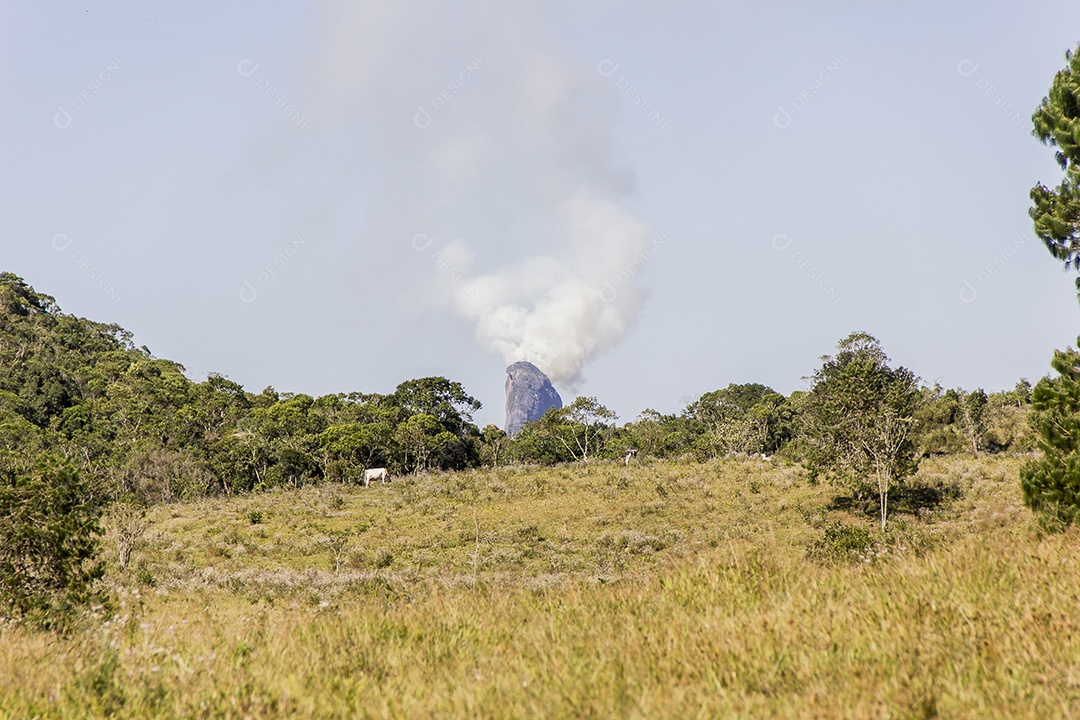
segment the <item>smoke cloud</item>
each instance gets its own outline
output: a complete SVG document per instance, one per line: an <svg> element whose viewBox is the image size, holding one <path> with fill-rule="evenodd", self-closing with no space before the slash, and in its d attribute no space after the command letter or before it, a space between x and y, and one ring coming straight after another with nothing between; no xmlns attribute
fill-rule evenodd
<svg viewBox="0 0 1080 720"><path fill-rule="evenodd" d="M304 101L325 116L338 118L341 141L365 155L372 164L375 196L364 237L372 261L389 264L429 289L427 295L473 323L478 341L508 361L529 360L556 381L574 387L587 361L622 341L643 306L643 293L629 270L644 251L650 228L625 206L634 189L633 175L616 160L614 132L617 103L616 87L596 69L603 57L585 57L570 50L563 39L569 16L580 11L569 4L508 1L500 4L448 0L388 0L384 2L328 3L311 93Z"/></svg>
<svg viewBox="0 0 1080 720"><path fill-rule="evenodd" d="M590 191L582 191L560 205L556 212L561 224L561 238L576 250L571 257L561 260L548 255L532 256L460 283L453 296L454 306L475 324L477 338L487 347L502 354L508 363L526 359L544 370L553 381L573 386L579 380L583 365L598 353L619 343L641 306L641 293L635 285L624 284L618 290L614 281L643 249L649 228L619 208L613 201L593 196Z"/></svg>

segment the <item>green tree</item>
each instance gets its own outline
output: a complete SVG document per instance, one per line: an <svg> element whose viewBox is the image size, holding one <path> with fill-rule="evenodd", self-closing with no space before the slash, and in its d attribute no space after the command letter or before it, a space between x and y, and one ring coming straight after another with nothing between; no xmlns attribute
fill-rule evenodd
<svg viewBox="0 0 1080 720"><path fill-rule="evenodd" d="M878 494L881 528L886 528L889 491L893 484L901 482L917 468L912 431L918 394L917 381L912 372L902 367L892 368L878 340L867 333L857 332L840 341L836 355L823 357L823 366L814 373L812 387L803 416L805 434L809 440L808 467L813 477L824 476L834 481L849 485L859 494L868 485L875 486Z"/></svg>
<svg viewBox="0 0 1080 720"><path fill-rule="evenodd" d="M602 451L605 437L611 429L611 424L617 417L615 413L599 403L595 397L578 397L569 405L560 409L550 409L542 420L548 420L545 428L566 450L574 458L586 463L591 455L596 455Z"/></svg>
<svg viewBox="0 0 1080 720"><path fill-rule="evenodd" d="M1018 407L1022 407L1031 403L1032 390L1033 390L1031 383L1025 378L1021 378L1017 383L1013 390L1006 393L1009 401Z"/></svg>
<svg viewBox="0 0 1080 720"><path fill-rule="evenodd" d="M1033 133L1043 144L1056 149L1055 158L1066 175L1056 189L1050 189L1040 183L1033 188L1030 195L1033 205L1029 213L1034 222L1036 233L1053 256L1064 263L1065 267L1080 270L1080 52L1066 52L1066 66L1056 74L1048 94L1032 116ZM1077 293L1080 299L1080 276L1076 280Z"/></svg>
<svg viewBox="0 0 1080 720"><path fill-rule="evenodd" d="M164 503L194 499L206 495L215 484L214 478L201 461L187 454L153 445L146 450L138 449L129 454L109 471L110 488L114 497L130 496L140 503Z"/></svg>
<svg viewBox="0 0 1080 720"><path fill-rule="evenodd" d="M979 388L974 391L962 394L959 406L960 410L959 420L967 441L976 457L978 456L983 437L987 430L986 419L988 397L983 389Z"/></svg>
<svg viewBox="0 0 1080 720"><path fill-rule="evenodd" d="M624 453L626 448L636 448L643 456L670 457L689 451L693 436L691 421L684 415L665 415L651 408L642 411L635 422L626 424L621 431L625 438L621 449Z"/></svg>
<svg viewBox="0 0 1080 720"><path fill-rule="evenodd" d="M189 394L190 400L176 411L174 419L174 434L178 441L185 445L206 447L234 428L250 410L252 405L251 398L240 385L218 374L211 374L207 380L192 387Z"/></svg>
<svg viewBox="0 0 1080 720"><path fill-rule="evenodd" d="M961 452L966 444L960 432L957 421L960 415L961 393L954 389L943 389L938 383L934 385L921 387L915 413L914 440L919 456L941 455Z"/></svg>
<svg viewBox="0 0 1080 720"><path fill-rule="evenodd" d="M326 420L313 410L314 400L310 395L298 394L283 396L267 408L256 407L251 413L253 438L249 442L255 448L260 448L269 461L261 477L262 482L271 487L286 484L296 487L319 477L321 469L314 456L319 444L318 437L326 427Z"/></svg>
<svg viewBox="0 0 1080 720"><path fill-rule="evenodd" d="M564 431L565 420L559 415L558 409L550 408L540 420L526 423L510 440L507 453L508 457L517 462L530 464L553 465L562 462L570 462L576 458L558 438Z"/></svg>
<svg viewBox="0 0 1080 720"><path fill-rule="evenodd" d="M97 537L101 532L102 497L88 480L67 464L52 458L41 458L32 468L6 466L0 472L0 551L0 611L11 616L23 617L37 625L48 628L63 627L76 611L93 599L96 581L103 576L103 565L97 561L98 546Z"/></svg>
<svg viewBox="0 0 1080 720"><path fill-rule="evenodd" d="M785 398L768 387L757 383L733 384L723 389L707 393L687 408L686 414L701 429L697 444L699 454L708 457L738 453L762 453L776 450L789 433L790 410L785 407Z"/></svg>
<svg viewBox="0 0 1080 720"><path fill-rule="evenodd" d="M235 492L246 491L269 486L268 477L270 467L273 461L272 449L264 438L250 429L238 429L225 435L213 444L211 450L213 454L213 463L221 490L228 494Z"/></svg>
<svg viewBox="0 0 1080 720"><path fill-rule="evenodd" d="M765 386L756 383L744 385L730 384L726 388L706 393L687 408L686 413L702 430L697 442L699 454L705 457L723 456L727 454L749 452L748 447L752 441L753 430L747 418L748 411L768 390Z"/></svg>
<svg viewBox="0 0 1080 720"><path fill-rule="evenodd" d="M318 440L324 455L324 476L339 481L360 476L363 470L368 468L386 466L395 451L393 443L394 428L387 422L372 422L368 423L348 423L329 427L319 435Z"/></svg>
<svg viewBox="0 0 1080 720"><path fill-rule="evenodd" d="M1054 353L1052 366L1059 374L1058 378L1040 380L1031 396L1041 458L1027 463L1021 470L1021 484L1025 502L1040 518L1046 526L1063 528L1074 522L1080 509L1080 354L1069 348ZM1049 92L1032 117L1035 137L1048 146L1056 148L1055 157L1065 176L1055 191L1038 184L1031 192L1033 206L1030 212L1037 233L1053 256L1069 267L1080 271L1080 50L1066 53L1066 66L1056 74ZM1076 278L1077 293L1080 299L1080 278Z"/></svg>
<svg viewBox="0 0 1080 720"><path fill-rule="evenodd" d="M1033 392L1032 401L1041 457L1027 462L1021 469L1020 478L1025 503L1038 514L1043 525L1050 529L1063 529L1075 522L1080 514L1080 352L1069 348L1064 351L1056 351L1051 364L1059 377L1040 379Z"/></svg>
<svg viewBox="0 0 1080 720"><path fill-rule="evenodd" d="M1030 452L1035 450L1036 438L1032 425L1031 386L1024 379L1012 390L989 394L986 412L986 431L983 436L983 441L988 452L1012 451L1017 452Z"/></svg>
<svg viewBox="0 0 1080 720"><path fill-rule="evenodd" d="M493 424L487 424L482 430L481 458L484 464L498 467L500 457L502 457L505 451L510 444L510 440L505 431Z"/></svg>
<svg viewBox="0 0 1080 720"><path fill-rule="evenodd" d="M465 468L479 463L480 430L472 423L473 413L481 408L481 403L467 394L460 383L440 377L430 377L406 381L398 385L394 393L380 400L384 404L398 408L403 417L395 430L395 438L401 448L411 447L412 460L406 463L405 471L438 468L446 470ZM403 457L410 456L407 448Z"/></svg>
<svg viewBox="0 0 1080 720"><path fill-rule="evenodd" d="M438 451L443 443L455 439L454 435L444 430L438 420L432 415L421 413L410 416L405 422L398 425L394 432L394 439L402 454L401 467L406 472L423 472L431 467L432 458Z"/></svg>
<svg viewBox="0 0 1080 720"><path fill-rule="evenodd" d="M388 401L403 409L409 416L423 414L433 417L444 429L460 437L465 434L467 425L471 424L473 413L481 408L481 403L467 394L460 383L441 377L429 377L406 381L398 385Z"/></svg>

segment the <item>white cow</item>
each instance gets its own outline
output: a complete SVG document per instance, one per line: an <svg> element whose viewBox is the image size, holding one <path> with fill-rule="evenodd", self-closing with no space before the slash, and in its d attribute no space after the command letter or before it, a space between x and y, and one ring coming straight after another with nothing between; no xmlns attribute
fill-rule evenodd
<svg viewBox="0 0 1080 720"><path fill-rule="evenodd" d="M624 466L628 466L630 461L637 455L637 449L629 448L626 452L624 459Z"/></svg>
<svg viewBox="0 0 1080 720"><path fill-rule="evenodd" d="M369 486L372 481L381 480L383 484L390 482L390 478L386 468L376 468L365 470L364 477L364 483L365 487Z"/></svg>

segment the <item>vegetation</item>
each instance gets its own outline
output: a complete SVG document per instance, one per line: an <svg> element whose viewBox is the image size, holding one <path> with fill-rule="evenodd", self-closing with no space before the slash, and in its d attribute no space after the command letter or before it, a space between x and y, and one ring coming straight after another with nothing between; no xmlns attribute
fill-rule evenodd
<svg viewBox="0 0 1080 720"><path fill-rule="evenodd" d="M248 390L222 376L192 382L178 365L135 347L123 329L63 315L52 299L5 273L0 286L0 510L13 521L0 525L0 717L324 717L458 715L509 717L760 715L860 717L871 714L973 716L1073 713L1080 599L1065 574L1076 570L1069 532L1039 541L1036 523L1020 511L1017 454L1033 449L1030 384L999 393L920 386L911 371L891 367L876 338L855 333L817 370L812 391L784 396L761 384L728 385L667 416L650 409L623 425L595 398L579 398L508 438L499 428L472 423L479 404L459 383L437 377L404 381L389 395L356 392L322 396ZM1043 398L1063 381L1041 381L1034 394L1041 430L1062 420ZM354 480L373 465L390 467L395 482L363 489ZM1016 598L1041 598L1037 614Z"/></svg>
<svg viewBox="0 0 1080 720"><path fill-rule="evenodd" d="M355 391L317 397L266 389L256 394L219 375L193 383L174 362L153 357L146 348L136 348L124 329L62 314L52 297L38 293L15 275L0 273L0 420L0 442L12 453L33 457L46 452L74 464L82 475L102 485L111 497L144 504L356 479L369 467L388 467L394 475L514 463L550 464L620 458L631 447L643 456L674 458L689 454L702 461L734 454L783 454L799 460L811 444L802 415L813 398L797 392L788 398L761 384L732 385L704 394L679 414L665 415L646 409L636 421L617 425L615 415L595 398L583 397L533 423L511 440L497 427L477 428L471 417L481 406L459 383L440 377L406 380L388 395ZM975 451L1027 450L1035 446L1026 422L1031 388L1026 395L920 388L911 433L921 455L962 452L965 444ZM971 398L986 398L977 418L971 414Z"/></svg>
<svg viewBox="0 0 1080 720"><path fill-rule="evenodd" d="M555 461L579 461L586 462L604 451L606 439L611 435L612 423L616 418L615 413L602 405L593 397L579 397L563 408L552 408L538 421L532 424L531 432L518 444L522 446L517 454L518 458L551 463Z"/></svg>
<svg viewBox="0 0 1080 720"><path fill-rule="evenodd" d="M720 457L734 453L768 453L777 451L790 436L792 411L785 398L766 386L755 383L743 385L731 384L723 389L707 393L687 408L687 415L701 430L696 437L695 448L699 457Z"/></svg>
<svg viewBox="0 0 1080 720"><path fill-rule="evenodd" d="M977 456L980 448L983 444L987 429L986 424L986 413L988 398L985 392L980 388L974 391L961 396L960 409L960 425L967 441L971 446L973 454Z"/></svg>
<svg viewBox="0 0 1080 720"><path fill-rule="evenodd" d="M579 398L527 425L513 439L491 424L481 431L472 421L481 404L458 383L439 376L406 380L390 394L351 392L323 396L248 390L220 375L195 383L177 363L155 357L120 327L73 317L11 272L0 277L0 717L677 717L1075 717L1080 711L1080 595L1076 521L1080 515L1080 350L1058 351L1052 364L1057 376L1002 392L926 386L908 368L893 367L876 337L854 332L813 373L811 390L786 396L756 382L709 391L675 415L649 410L623 425L596 397ZM1080 54L1071 54L1033 118L1036 138L1054 148L1065 177L1057 188L1032 189L1034 229L1055 258L1080 271ZM363 488L355 481L371 467L388 467L396 482Z"/></svg>
<svg viewBox="0 0 1080 720"><path fill-rule="evenodd" d="M823 476L852 487L858 495L872 482L876 486L879 502L881 529L886 528L889 492L894 483L901 482L916 470L917 464L913 431L918 395L915 375L905 368L889 368L888 360L877 339L865 333L854 333L839 343L837 356L824 358L823 366L815 373L813 387L808 397L806 409L802 416L809 447L807 462L812 477Z"/></svg>
<svg viewBox="0 0 1080 720"><path fill-rule="evenodd" d="M439 377L404 381L389 396L354 392L315 398L302 394L282 394L269 387L256 395L220 375L198 383L188 380L179 364L153 357L146 348L134 348L130 334L116 326L100 324L62 314L51 297L38 293L14 274L0 273L0 414L0 440L13 453L50 451L78 465L81 472L103 483L113 496L128 496L139 502L168 502L219 493L231 493L328 480L338 481L358 477L366 467L386 466L396 473L472 467L480 463L480 433L470 419L480 403L466 394L460 384Z"/></svg>
<svg viewBox="0 0 1080 720"><path fill-rule="evenodd" d="M150 529L125 572L110 555L105 580L116 614L86 621L83 631L56 638L14 624L0 628L0 716L53 718L282 717L837 717L1071 717L1080 711L1080 646L1077 535L1073 532L1041 538L1015 483L1018 459L928 458L897 498L887 533L876 525L876 509L852 506L829 485L811 485L798 465L744 458L510 468L414 475L374 488L326 484L156 506L149 511Z"/></svg>
<svg viewBox="0 0 1080 720"><path fill-rule="evenodd" d="M1063 261L1065 267L1080 270L1080 52L1066 52L1066 65L1055 77L1049 92L1032 117L1035 136L1046 145L1056 149L1055 158L1066 175L1056 189L1050 189L1040 183L1030 192L1033 203L1030 213L1035 225L1036 233L1056 259ZM1080 278L1076 279L1076 287L1080 299Z"/></svg>
<svg viewBox="0 0 1080 720"><path fill-rule="evenodd" d="M1017 511L1015 461L1000 452L1029 449L1029 383L1002 394L919 387L909 370L892 369L876 338L852 334L815 374L812 392L783 396L760 384L734 385L706 394L675 416L650 411L622 427L596 398L581 398L509 438L498 428L477 429L470 419L480 405L457 383L438 377L403 382L391 395L352 393L320 397L248 391L222 376L192 383L179 366L133 346L124 330L62 315L53 301L11 275L0 276L0 509L9 521L1 525L0 714L20 717L333 716L451 714L522 716L745 714L861 716L881 711L927 716L1075 713L1077 593L1059 571L1075 572L1070 534L1041 544ZM1061 527L1071 522L1077 488L1060 469L1075 466L1075 408L1077 357L1058 353L1058 380L1042 380L1033 393L1043 458L1025 465L1024 501ZM399 477L391 486L363 490L349 481L372 465L389 465ZM634 447L642 461L627 468L609 461ZM1038 598L1046 613L1022 612L1017 597ZM820 474L841 479L840 492L807 481ZM866 479L876 479L879 503L863 502ZM104 530L116 553L104 553L96 537ZM885 526L889 490L896 520ZM45 640L38 627L68 631Z"/></svg>
<svg viewBox="0 0 1080 720"><path fill-rule="evenodd" d="M102 576L104 568L96 561L96 535L100 533L99 519L102 500L74 469L67 465L38 463L34 468L7 467L0 470L0 575L0 615L25 618L35 625L46 628L63 628L77 611L94 597L94 581Z"/></svg>
<svg viewBox="0 0 1080 720"><path fill-rule="evenodd" d="M1080 352L1069 349L1055 352L1052 366L1060 375L1055 378L1045 378L1037 384L1033 395L1034 423L1038 429L1040 457L1028 461L1021 470L1021 482L1025 503L1040 515L1045 527L1049 529L1062 529L1075 522L1080 516Z"/></svg>
<svg viewBox="0 0 1080 720"><path fill-rule="evenodd" d="M1068 348L1055 354L1051 365L1060 377L1040 380L1033 394L1035 409L1034 424L1038 429L1041 457L1027 462L1022 471L1021 480L1025 501L1039 516L1046 529L1062 529L1072 524L1080 514L1080 353ZM1033 115L1034 135L1045 144L1057 148L1055 156L1066 176L1055 191L1039 184L1030 193L1034 204L1030 212L1037 233L1053 256L1080 271L1080 114L1080 54L1066 52L1066 67L1056 75L1048 95ZM1075 283L1080 298L1079 277Z"/></svg>

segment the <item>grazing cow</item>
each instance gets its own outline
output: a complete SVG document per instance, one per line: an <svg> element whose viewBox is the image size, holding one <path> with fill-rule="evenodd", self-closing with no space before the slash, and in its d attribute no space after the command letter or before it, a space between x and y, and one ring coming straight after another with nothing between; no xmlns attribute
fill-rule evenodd
<svg viewBox="0 0 1080 720"><path fill-rule="evenodd" d="M628 466L629 463L632 458L636 457L637 450L633 448L629 448L626 452L624 459L624 466Z"/></svg>
<svg viewBox="0 0 1080 720"><path fill-rule="evenodd" d="M372 481L381 480L383 484L390 482L390 478L386 468L375 468L371 469L365 470L364 477L364 486L369 486Z"/></svg>

